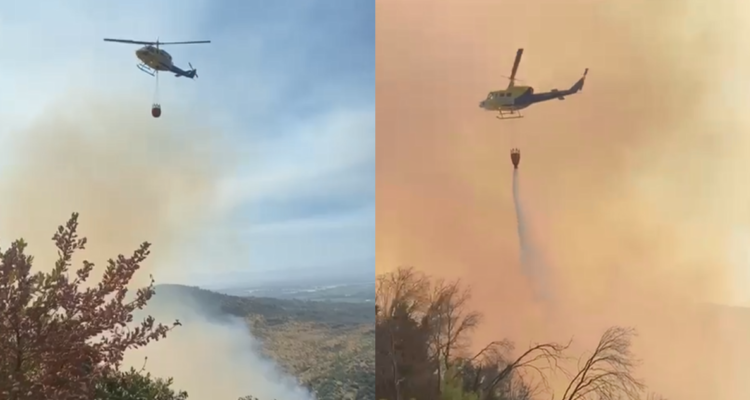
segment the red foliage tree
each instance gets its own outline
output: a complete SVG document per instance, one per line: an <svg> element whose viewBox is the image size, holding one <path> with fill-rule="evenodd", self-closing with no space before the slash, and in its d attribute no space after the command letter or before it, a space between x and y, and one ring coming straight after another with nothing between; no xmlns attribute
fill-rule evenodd
<svg viewBox="0 0 750 400"><path fill-rule="evenodd" d="M74 213L65 226L60 226L53 237L59 256L52 272L32 272L33 257L25 254L26 244L21 238L0 254L0 398L12 400L69 399L92 399L95 382L119 368L126 350L144 346L151 341L166 337L167 332L180 323L169 326L158 324L149 316L137 326L132 325L134 311L143 309L154 293L153 281L146 287L138 290L133 298L127 298L128 284L150 253L150 243L143 243L129 258L119 254L116 260L110 259L101 281L94 285L84 285L95 265L87 261L75 272L70 271L72 257L76 251L85 249L86 238L78 238L78 214Z"/></svg>

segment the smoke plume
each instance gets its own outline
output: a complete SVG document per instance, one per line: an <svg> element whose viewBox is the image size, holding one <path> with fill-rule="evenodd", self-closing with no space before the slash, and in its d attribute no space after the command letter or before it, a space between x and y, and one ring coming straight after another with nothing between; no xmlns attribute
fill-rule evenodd
<svg viewBox="0 0 750 400"><path fill-rule="evenodd" d="M185 259L196 254L188 248L208 250L200 241L202 229L213 226L220 217L214 203L218 184L225 175L234 154L221 142L222 136L185 112L169 107L158 121L151 118L147 105L127 97L75 91L43 113L25 129L13 132L4 149L2 174L0 178L0 237L5 244L22 236L29 244L29 253L34 255L36 270L50 270L57 255L51 238L57 226L65 223L73 211L80 212L80 234L89 238L87 249L78 257L98 264L90 280L95 283L109 259L121 254L129 255L143 241L153 242L152 255L135 277L134 288L147 284L151 273L178 278L182 277ZM253 394L269 400L274 398L301 399L307 397L294 394L297 386L274 372L271 363L257 356L256 345L241 321L223 323L192 317L165 340L127 357L138 370L143 363L143 356L150 357L146 369L161 377L175 376L175 388L188 390L194 399L236 399L239 395ZM152 311L166 319L156 321L169 323L176 314L190 312L190 303L175 311L163 304ZM214 265L204 266L215 271L222 268L222 256L216 255Z"/></svg>
<svg viewBox="0 0 750 400"><path fill-rule="evenodd" d="M0 201L0 238L6 242L22 236L29 244L30 252L35 255L37 269L51 268L57 255L50 237L57 226L66 222L72 212L80 212L80 234L89 238L89 247L81 256L99 265L95 272L102 272L106 259L131 252L144 240L154 244L152 257L136 277L139 286L148 282L148 275L158 268L179 274L180 268L170 263L182 255L184 242L190 239L204 226L217 217L212 211L216 188L228 165L219 162L222 156L231 158L231 154L219 146L217 135L198 121L190 122L177 110L159 120L154 120L142 103L126 98L114 99L91 93L75 93L46 110L26 128L13 133L4 152L4 168L0 181L0 190L6 194Z"/></svg>
<svg viewBox="0 0 750 400"><path fill-rule="evenodd" d="M474 338L477 346L503 336L518 340L567 340L574 334L579 346L591 347L605 327L615 324L634 326L641 333L634 349L644 362L639 372L652 388L672 398L730 400L750 393L750 380L739 378L750 373L750 310L727 306L748 304L747 275L750 265L740 251L747 247L750 155L749 121L744 109L750 77L748 5L740 1L552 0L508 1L448 0L417 2L378 0L377 5L377 271L411 264L443 278L459 277L473 286L475 305L487 319ZM520 266L510 182L497 180L508 167L507 148L523 148L525 219L536 245L550 262L547 279L555 295L556 311L551 314L539 308ZM562 101L551 101L525 109L525 119L501 122L477 106L490 90L505 88L516 48L526 48L517 76L538 91L568 87L590 68L585 90ZM709 301L723 306L697 305Z"/></svg>
<svg viewBox="0 0 750 400"><path fill-rule="evenodd" d="M157 294L142 314L154 316L158 320L168 322L177 318L182 325L171 332L166 340L152 343L147 347L130 352L124 362L138 370L142 365L146 356L146 370L157 376L173 376L177 387L188 392L191 399L222 399L233 400L250 394L262 400L282 399L287 400L313 400L311 394L300 386L295 380L281 371L270 361L260 356L259 343L250 335L247 324L242 319L219 315L216 311L198 302L186 293L172 292L157 286Z"/></svg>

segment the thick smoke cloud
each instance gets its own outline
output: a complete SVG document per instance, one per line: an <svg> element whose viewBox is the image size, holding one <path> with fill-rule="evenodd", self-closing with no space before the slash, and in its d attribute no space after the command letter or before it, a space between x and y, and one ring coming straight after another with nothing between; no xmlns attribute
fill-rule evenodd
<svg viewBox="0 0 750 400"><path fill-rule="evenodd" d="M312 395L292 378L278 369L275 364L260 355L260 344L250 335L247 324L242 319L219 316L214 310L197 303L190 295L171 293L157 288L157 294L143 313L154 316L158 320L167 322L178 318L182 325L173 331L166 340L153 343L147 347L129 353L125 361L129 365L139 370L147 356L146 369L157 376L173 376L177 387L187 391L191 399L220 399L235 400L239 397L250 394L262 400L268 399L313 400Z"/></svg>
<svg viewBox="0 0 750 400"><path fill-rule="evenodd" d="M114 97L93 92L76 91L44 113L26 129L12 132L3 151L3 169L0 177L0 236L4 243L19 237L26 239L38 270L50 270L56 254L51 238L57 226L64 223L73 211L80 212L80 233L89 238L89 244L78 260L87 259L97 264L92 283L101 275L108 258L128 254L144 241L153 243L152 254L132 283L135 288L148 284L149 274L181 278L185 261L196 254L195 249L211 251L200 239L203 228L214 227L223 216L215 205L216 192L235 154L222 144L223 136L184 112L171 108L158 120L152 119L143 103L124 96ZM192 315L165 340L126 356L137 370L143 365L143 357L148 356L147 370L161 377L175 377L175 388L188 390L195 399L235 399L241 395L252 394L263 399L308 399L307 394L274 370L272 363L259 357L256 344L242 321L217 322L204 318L186 300L178 307L166 300L149 309L160 322L168 323L181 316ZM216 271L240 249L239 242L237 248L212 258L215 264L202 267Z"/></svg>
<svg viewBox="0 0 750 400"><path fill-rule="evenodd" d="M474 286L475 306L486 314L486 323L476 337L477 344L506 335L519 340L565 340L574 334L579 345L592 346L605 327L615 323L635 326L641 333L635 349L645 362L640 371L652 388L677 399L731 399L748 393L750 382L740 378L750 372L750 311L694 304L708 301L729 304L747 303L747 261L735 254L747 244L750 155L749 121L739 105L748 104L745 88L750 82L747 4L737 1L565 1L543 0L521 1L438 0L429 2L377 1L377 271L410 264L444 277L460 277ZM477 107L488 91L504 87L518 47L526 48L518 77L537 89L568 88L588 66L590 71L583 93L529 108L525 119L501 122ZM521 270L507 153L510 146L522 149L524 209L537 248L549 262L549 281L558 304L552 316L534 300L532 283Z"/></svg>
<svg viewBox="0 0 750 400"><path fill-rule="evenodd" d="M21 237L30 243L30 252L35 255L37 268L51 268L56 254L51 238L57 226L64 223L73 211L80 212L80 233L90 239L88 249L80 256L95 262L102 271L108 258L134 251L143 240L154 244L152 258L138 275L136 285L143 285L157 268L179 274L180 267L170 263L186 252L183 244L219 215L212 212L217 187L228 165L218 160L231 159L231 154L221 147L217 134L197 121L193 122L177 110L160 120L154 120L142 103L126 98L109 98L102 94L81 91L68 93L69 97L46 110L26 128L10 133L7 147L3 149L4 163L0 183L0 190L6 194L0 201L0 236L5 241Z"/></svg>

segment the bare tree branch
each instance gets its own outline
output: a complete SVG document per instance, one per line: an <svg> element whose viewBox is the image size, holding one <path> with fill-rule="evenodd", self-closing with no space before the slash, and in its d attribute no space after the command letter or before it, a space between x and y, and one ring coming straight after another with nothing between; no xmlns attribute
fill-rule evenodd
<svg viewBox="0 0 750 400"><path fill-rule="evenodd" d="M633 371L637 364L630 349L632 339L635 335L635 330L629 328L613 327L605 331L593 353L580 365L578 371L571 380L561 400L581 400L594 399L601 400L640 399L645 388L644 384L633 376Z"/></svg>
<svg viewBox="0 0 750 400"><path fill-rule="evenodd" d="M481 314L468 308L471 297L470 288L462 288L460 280L451 281L437 280L432 286L428 300L428 307L425 316L431 328L430 333L430 347L438 369L437 374L439 386L443 374L449 369L452 362L466 351L470 344L470 335L481 322Z"/></svg>
<svg viewBox="0 0 750 400"><path fill-rule="evenodd" d="M491 390L502 381L510 377L513 372L525 369L531 369L537 372L544 385L547 386L547 379L545 371L552 372L560 370L559 360L563 358L564 352L569 347L569 343L565 345L554 343L544 343L535 345L531 347L513 361L507 364L498 374L489 385L488 389ZM545 365L537 365L543 362Z"/></svg>
<svg viewBox="0 0 750 400"><path fill-rule="evenodd" d="M389 318L393 316L399 304L408 306L407 312L411 315L415 315L419 312L423 312L426 308L426 295L430 283L428 278L423 274L410 267L400 267L397 271L390 273L378 276L376 280L376 307L379 317Z"/></svg>

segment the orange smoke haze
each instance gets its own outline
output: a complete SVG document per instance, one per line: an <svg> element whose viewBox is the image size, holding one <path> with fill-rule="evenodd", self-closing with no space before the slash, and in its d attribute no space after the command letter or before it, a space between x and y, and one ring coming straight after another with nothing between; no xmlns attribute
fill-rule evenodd
<svg viewBox="0 0 750 400"><path fill-rule="evenodd" d="M530 340L566 340L575 334L577 345L591 348L605 327L616 324L636 327L640 334L635 350L645 363L639 372L652 389L676 399L735 399L750 392L750 309L697 305L705 301L737 306L750 304L750 290L745 289L750 267L744 248L750 246L748 229L750 157L749 120L743 115L750 83L750 29L742 16L750 15L747 5L737 0L601 1L377 0L377 272L409 264L436 276L461 279L474 288L474 306L485 314L485 323L475 336L476 344L507 336L524 345ZM500 122L477 106L489 91L506 87L516 48L526 48L517 76L537 91L569 88L587 67L591 68L584 90L562 101L551 101L527 108L524 119ZM546 261L555 305L540 305L532 299L531 280L522 274L511 188L512 167L508 152L511 147L521 148L520 188L533 239Z"/></svg>

